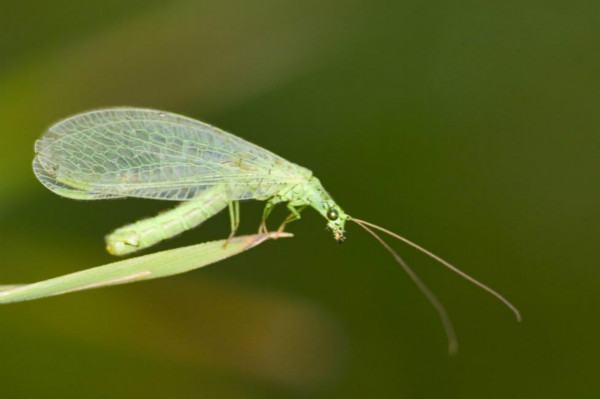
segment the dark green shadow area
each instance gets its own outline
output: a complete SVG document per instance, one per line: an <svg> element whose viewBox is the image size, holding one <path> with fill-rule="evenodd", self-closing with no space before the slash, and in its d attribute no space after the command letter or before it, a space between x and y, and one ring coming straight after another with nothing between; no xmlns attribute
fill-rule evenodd
<svg viewBox="0 0 600 399"><path fill-rule="evenodd" d="M171 278L0 307L0 371L3 397L112 398L216 397L221 398L534 398L597 397L600 393L597 377L600 271L596 258L599 221L600 86L599 69L600 6L592 2L435 2L281 1L251 2L227 1L86 2L78 5L33 1L11 6L0 17L0 232L2 256L0 284L34 281L114 260L103 249L103 236L115 228L164 209L173 204L138 200L78 202L56 197L40 186L31 173L34 140L57 118L104 105L133 105L167 109L210 122L313 170L348 213L391 228L436 252L500 291L520 307L525 320L520 324L495 300L400 243L393 244L446 304L461 340L459 356L447 357L444 334L433 310L381 247L354 225L344 245L336 245L317 214L307 210L302 220L290 226L295 239L275 241L207 268ZM224 238L229 231L226 213L160 246L159 250ZM242 233L255 233L260 217L261 203L242 203ZM281 209L274 214L273 224L286 213Z"/></svg>

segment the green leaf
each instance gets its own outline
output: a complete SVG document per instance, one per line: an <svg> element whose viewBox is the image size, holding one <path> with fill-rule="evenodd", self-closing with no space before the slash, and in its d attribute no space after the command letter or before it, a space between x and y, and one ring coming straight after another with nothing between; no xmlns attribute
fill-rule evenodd
<svg viewBox="0 0 600 399"><path fill-rule="evenodd" d="M160 252L115 262L105 265L26 285L8 285L0 286L0 304L24 301L106 286L124 284L139 281L164 277L182 273L209 265L248 250L270 239L286 237L292 237L291 233L274 233L250 235L234 237L229 240L218 240Z"/></svg>

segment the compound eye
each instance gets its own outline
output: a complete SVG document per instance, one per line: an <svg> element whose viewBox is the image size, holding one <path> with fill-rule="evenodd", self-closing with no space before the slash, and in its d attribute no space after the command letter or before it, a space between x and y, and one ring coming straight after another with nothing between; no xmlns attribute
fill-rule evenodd
<svg viewBox="0 0 600 399"><path fill-rule="evenodd" d="M338 219L339 215L339 213L334 209L329 209L327 213L327 217L330 221L334 221Z"/></svg>

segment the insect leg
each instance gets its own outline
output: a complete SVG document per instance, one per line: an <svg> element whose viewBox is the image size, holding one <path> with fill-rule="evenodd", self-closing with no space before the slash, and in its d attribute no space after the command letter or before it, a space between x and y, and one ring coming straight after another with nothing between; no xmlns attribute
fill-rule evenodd
<svg viewBox="0 0 600 399"><path fill-rule="evenodd" d="M275 204L270 200L268 200L265 205L260 225L259 226L258 233L260 234L264 234L268 232L268 228L266 224L266 221L272 210Z"/></svg>
<svg viewBox="0 0 600 399"><path fill-rule="evenodd" d="M300 212L302 212L307 206L308 205L303 205L296 208L292 203L287 203L287 207L290 211L290 213L282 223L279 227L277 231L279 232L283 232L285 228L286 225L294 221L301 219L301 215Z"/></svg>
<svg viewBox="0 0 600 399"><path fill-rule="evenodd" d="M229 235L227 239L223 244L223 248L226 248L229 242L235 235L239 226L240 222L240 208L239 201L231 201L228 205L229 214L231 226L231 230Z"/></svg>
<svg viewBox="0 0 600 399"><path fill-rule="evenodd" d="M238 228L240 223L240 203L239 201L235 201L235 221L236 219L235 230L237 231Z"/></svg>
<svg viewBox="0 0 600 399"><path fill-rule="evenodd" d="M233 237L237 231L238 228L240 223L240 208L239 201L233 201L228 204L230 221L231 225L231 231L229 237L229 239Z"/></svg>
<svg viewBox="0 0 600 399"><path fill-rule="evenodd" d="M275 205L283 201L281 199L277 197L273 197L266 201L266 202L258 232L259 234L263 234L268 233L268 229L266 223L267 218L268 218L272 211Z"/></svg>

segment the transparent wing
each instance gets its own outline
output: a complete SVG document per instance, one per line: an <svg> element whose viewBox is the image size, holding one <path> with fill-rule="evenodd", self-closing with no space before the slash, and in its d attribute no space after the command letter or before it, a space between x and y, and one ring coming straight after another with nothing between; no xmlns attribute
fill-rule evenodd
<svg viewBox="0 0 600 399"><path fill-rule="evenodd" d="M219 183L226 183L232 199L266 198L272 195L285 185L305 180L311 172L251 143L207 124L175 114L153 110L129 108L112 108L79 114L59 122L51 127L35 145L36 156L33 165L34 172L42 184L59 195L79 199L95 199L125 197L151 198L182 201L193 198L201 192Z"/></svg>

